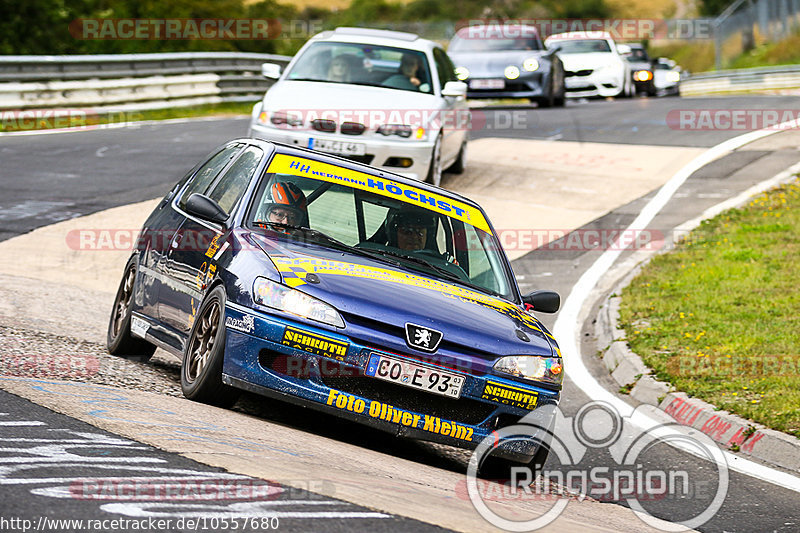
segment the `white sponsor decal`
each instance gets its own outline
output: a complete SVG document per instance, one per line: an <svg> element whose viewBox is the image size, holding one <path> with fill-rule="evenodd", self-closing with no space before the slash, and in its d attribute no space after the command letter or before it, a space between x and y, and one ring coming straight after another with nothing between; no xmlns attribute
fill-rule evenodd
<svg viewBox="0 0 800 533"><path fill-rule="evenodd" d="M145 338L147 332L150 326L148 322L140 318L133 316L131 319L130 326L131 334L143 338Z"/></svg>
<svg viewBox="0 0 800 533"><path fill-rule="evenodd" d="M238 319L228 316L225 322L226 327L247 333L250 333L254 331L254 320L253 316L249 315L245 315L243 319Z"/></svg>

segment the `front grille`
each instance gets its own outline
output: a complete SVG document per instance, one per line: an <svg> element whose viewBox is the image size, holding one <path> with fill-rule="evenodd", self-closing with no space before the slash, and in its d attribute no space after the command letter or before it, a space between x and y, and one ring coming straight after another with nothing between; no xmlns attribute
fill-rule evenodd
<svg viewBox="0 0 800 533"><path fill-rule="evenodd" d="M575 76L582 77L590 76L592 74L593 70L594 69L581 69L583 70L575 71L565 71L564 73L565 77L571 77Z"/></svg>
<svg viewBox="0 0 800 533"><path fill-rule="evenodd" d="M316 130L321 132L332 133L336 131L336 122L332 120L322 119L314 119L311 123L312 128Z"/></svg>
<svg viewBox="0 0 800 533"><path fill-rule="evenodd" d="M343 122L340 127L340 133L348 135L359 135L363 134L366 129L366 126L360 123L354 122Z"/></svg>
<svg viewBox="0 0 800 533"><path fill-rule="evenodd" d="M496 407L476 400L465 398L455 399L433 394L366 376L329 376L322 376L323 383L327 386L341 391L386 403L398 408L425 414L470 425L477 425L489 417Z"/></svg>

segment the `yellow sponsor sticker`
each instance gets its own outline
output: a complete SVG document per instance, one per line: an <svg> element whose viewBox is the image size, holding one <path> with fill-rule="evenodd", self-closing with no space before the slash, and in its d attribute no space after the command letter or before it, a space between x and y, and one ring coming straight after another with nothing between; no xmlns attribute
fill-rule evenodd
<svg viewBox="0 0 800 533"><path fill-rule="evenodd" d="M339 360L343 360L349 346L349 343L330 338L322 335L289 327L285 328L281 342L283 345L308 352L318 356L322 356Z"/></svg>
<svg viewBox="0 0 800 533"><path fill-rule="evenodd" d="M305 278L311 272L324 275L338 275L370 279L413 286L438 292L446 296L485 307L522 322L532 329L541 331L536 319L510 302L456 285L408 273L344 262L305 257L296 259L278 256L272 256L273 262L282 275L286 285L295 288L305 284Z"/></svg>
<svg viewBox="0 0 800 533"><path fill-rule="evenodd" d="M481 396L483 399L502 404L529 410L531 410L536 407L538 399L538 393L531 390L499 383L491 381L487 381Z"/></svg>
<svg viewBox="0 0 800 533"><path fill-rule="evenodd" d="M339 184L389 197L400 199L411 205L424 208L462 221L488 233L491 233L488 223L479 209L454 199L432 192L384 178L367 174L338 166L309 159L282 154L276 154L270 164L267 171L271 173L294 175Z"/></svg>
<svg viewBox="0 0 800 533"><path fill-rule="evenodd" d="M428 432L467 441L473 441L473 428L434 416L416 414L376 400L366 400L331 388L328 394L327 405L358 414L364 414L373 418L422 430Z"/></svg>

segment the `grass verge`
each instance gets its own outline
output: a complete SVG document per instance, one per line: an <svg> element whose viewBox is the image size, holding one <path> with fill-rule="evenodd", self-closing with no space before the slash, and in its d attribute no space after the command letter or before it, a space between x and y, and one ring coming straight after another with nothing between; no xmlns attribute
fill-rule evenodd
<svg viewBox="0 0 800 533"><path fill-rule="evenodd" d="M109 112L94 111L90 108L82 109L30 110L0 111L0 132L28 131L65 128L82 128L89 129L100 125L114 123L201 117L249 115L255 102L230 102L187 107L177 107L153 110Z"/></svg>
<svg viewBox="0 0 800 533"><path fill-rule="evenodd" d="M778 430L800 437L800 181L796 181L756 197L745 207L728 211L702 224L671 252L655 257L624 291L619 315L630 346L656 374L659 379L670 382L678 389L724 409Z"/></svg>

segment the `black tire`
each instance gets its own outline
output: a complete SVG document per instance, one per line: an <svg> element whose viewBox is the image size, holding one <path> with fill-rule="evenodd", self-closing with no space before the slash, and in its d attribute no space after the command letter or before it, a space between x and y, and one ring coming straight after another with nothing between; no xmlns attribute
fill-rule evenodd
<svg viewBox="0 0 800 533"><path fill-rule="evenodd" d="M123 276L114 301L107 332L107 350L110 354L146 362L151 358L156 349L154 345L140 338L132 336L130 329L131 319L131 312L137 265L135 258L131 258L125 268Z"/></svg>
<svg viewBox="0 0 800 533"><path fill-rule="evenodd" d="M240 391L222 383L222 371L225 343L225 327L224 323L226 294L222 285L217 285L204 299L198 311L185 348L181 369L181 385L184 396L195 401L221 407L230 407L237 401Z"/></svg>
<svg viewBox="0 0 800 533"><path fill-rule="evenodd" d="M426 182L434 185L435 186L439 186L441 182L443 170L441 160L441 144L442 138L440 134L436 140L432 154L431 160L427 177L426 178Z"/></svg>
<svg viewBox="0 0 800 533"><path fill-rule="evenodd" d="M540 97L536 100L538 108L549 108L554 106L555 100L553 81L553 78L551 74L550 78L547 96Z"/></svg>
<svg viewBox="0 0 800 533"><path fill-rule="evenodd" d="M549 455L550 447L546 444L541 444L529 463L522 463L496 457L490 455L484 459L478 470L478 476L484 479L493 480L511 480L512 467L527 467L533 469L533 477L534 481L541 471Z"/></svg>
<svg viewBox="0 0 800 533"><path fill-rule="evenodd" d="M466 162L467 140L465 139L460 148L460 150L456 160L454 162L445 172L456 174L462 174L465 170L466 166Z"/></svg>
<svg viewBox="0 0 800 533"><path fill-rule="evenodd" d="M554 98L554 105L557 107L564 107L566 102L566 88L563 82L562 83L560 93L560 95Z"/></svg>

